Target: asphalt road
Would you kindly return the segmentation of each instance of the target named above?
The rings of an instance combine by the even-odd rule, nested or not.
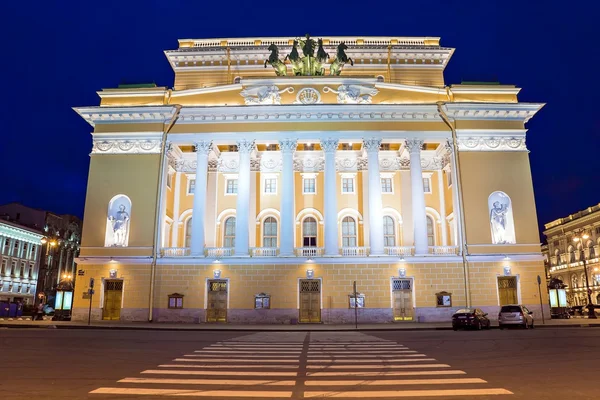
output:
[[[468,331],[464,332],[442,331],[324,332],[207,332],[27,329],[0,329],[0,398],[4,400],[36,398],[51,399],[151,399],[155,398],[248,399],[288,398],[437,399],[600,399],[600,328],[561,328],[559,329]]]

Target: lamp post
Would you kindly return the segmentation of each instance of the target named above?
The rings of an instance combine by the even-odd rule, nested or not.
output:
[[[588,319],[597,319],[591,297],[591,289],[590,289],[588,273],[587,266],[584,249],[584,243],[590,236],[583,231],[579,231],[577,236],[573,237],[573,241],[581,244],[581,259],[583,262],[584,271],[585,275],[585,281],[588,299],[588,306],[587,304],[588,312]]]

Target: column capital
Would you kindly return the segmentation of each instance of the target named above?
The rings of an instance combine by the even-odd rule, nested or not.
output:
[[[281,153],[292,153],[296,150],[297,144],[297,140],[295,139],[284,139],[279,141],[279,145]]]
[[[366,139],[363,139],[363,147],[368,153],[375,152],[379,152],[382,140],[378,138],[370,138]]]
[[[248,154],[252,152],[254,150],[255,144],[254,140],[241,139],[236,142],[238,148],[238,152],[240,153],[244,153]]]
[[[332,138],[328,138],[320,141],[320,145],[324,152],[329,153],[335,152],[336,151],[338,147],[339,141],[340,140]]]
[[[424,140],[416,139],[408,139],[404,142],[406,143],[406,147],[410,153],[420,153],[421,150],[424,143]]]
[[[208,155],[210,151],[212,148],[212,141],[199,141],[194,143],[194,151],[200,153],[204,153],[202,154]]]

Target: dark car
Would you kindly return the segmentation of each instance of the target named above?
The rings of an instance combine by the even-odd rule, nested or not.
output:
[[[473,308],[469,308],[467,309],[461,309],[455,312],[452,317],[452,326],[455,331],[461,328],[472,328],[476,329],[481,330],[482,328],[489,329],[491,324],[490,320],[487,317],[488,314],[483,312],[481,309]]]

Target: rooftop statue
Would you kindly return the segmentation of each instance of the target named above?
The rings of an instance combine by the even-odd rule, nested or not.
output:
[[[303,63],[302,59],[299,54],[297,47],[299,42],[296,38],[293,42],[291,53],[286,56],[284,60],[289,59],[292,66],[292,70],[295,76],[299,76],[303,74]]]
[[[279,50],[277,46],[273,43],[267,48],[271,53],[268,59],[264,63],[265,69],[268,63],[273,67],[275,71],[277,76],[287,76],[287,68],[283,62],[279,58]]]
[[[340,75],[341,72],[344,65],[348,62],[353,66],[353,60],[346,55],[345,50],[349,47],[342,41],[338,46],[335,60],[333,62],[330,67],[330,75]]]

